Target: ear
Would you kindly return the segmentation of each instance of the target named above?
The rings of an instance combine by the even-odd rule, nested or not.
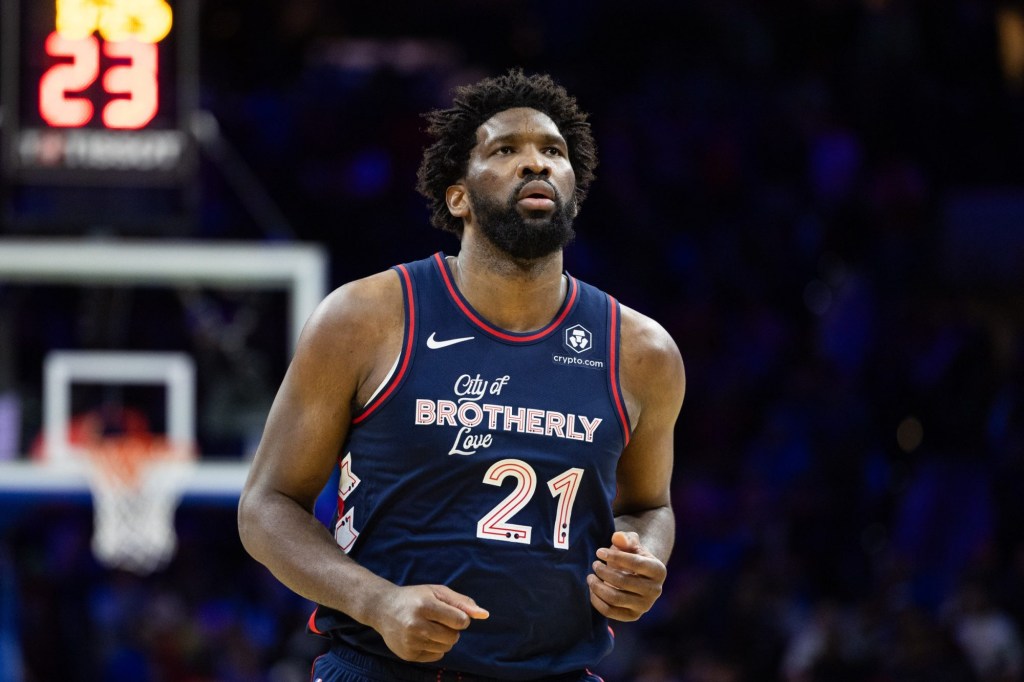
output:
[[[456,184],[446,188],[446,203],[451,215],[457,218],[464,218],[470,214],[470,205],[467,192],[465,186],[461,184]]]

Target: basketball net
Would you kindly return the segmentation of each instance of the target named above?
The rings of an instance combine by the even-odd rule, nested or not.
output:
[[[92,550],[98,561],[109,567],[146,575],[164,567],[174,555],[177,543],[174,528],[174,515],[195,460],[194,450],[187,447],[173,447],[166,439],[147,436],[124,435],[104,438],[85,447],[82,453],[94,502],[94,532],[92,540]]]

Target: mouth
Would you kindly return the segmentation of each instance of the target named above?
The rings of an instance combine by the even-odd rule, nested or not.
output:
[[[538,180],[534,180],[525,184],[520,190],[517,195],[517,201],[518,205],[527,210],[534,211],[543,211],[552,210],[555,206],[554,200],[556,195],[554,189],[546,182]]]

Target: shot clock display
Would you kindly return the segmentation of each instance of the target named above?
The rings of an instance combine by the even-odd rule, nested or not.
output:
[[[181,177],[192,164],[193,149],[186,127],[196,99],[194,3],[188,0],[1,0],[3,9],[4,127],[3,167],[8,176],[26,182],[92,184],[147,184],[171,182]]]

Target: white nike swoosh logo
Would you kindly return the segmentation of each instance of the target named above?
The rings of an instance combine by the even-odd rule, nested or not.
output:
[[[445,340],[440,341],[435,339],[435,333],[431,333],[426,343],[428,348],[433,349],[438,349],[474,339],[476,337],[464,337]]]

